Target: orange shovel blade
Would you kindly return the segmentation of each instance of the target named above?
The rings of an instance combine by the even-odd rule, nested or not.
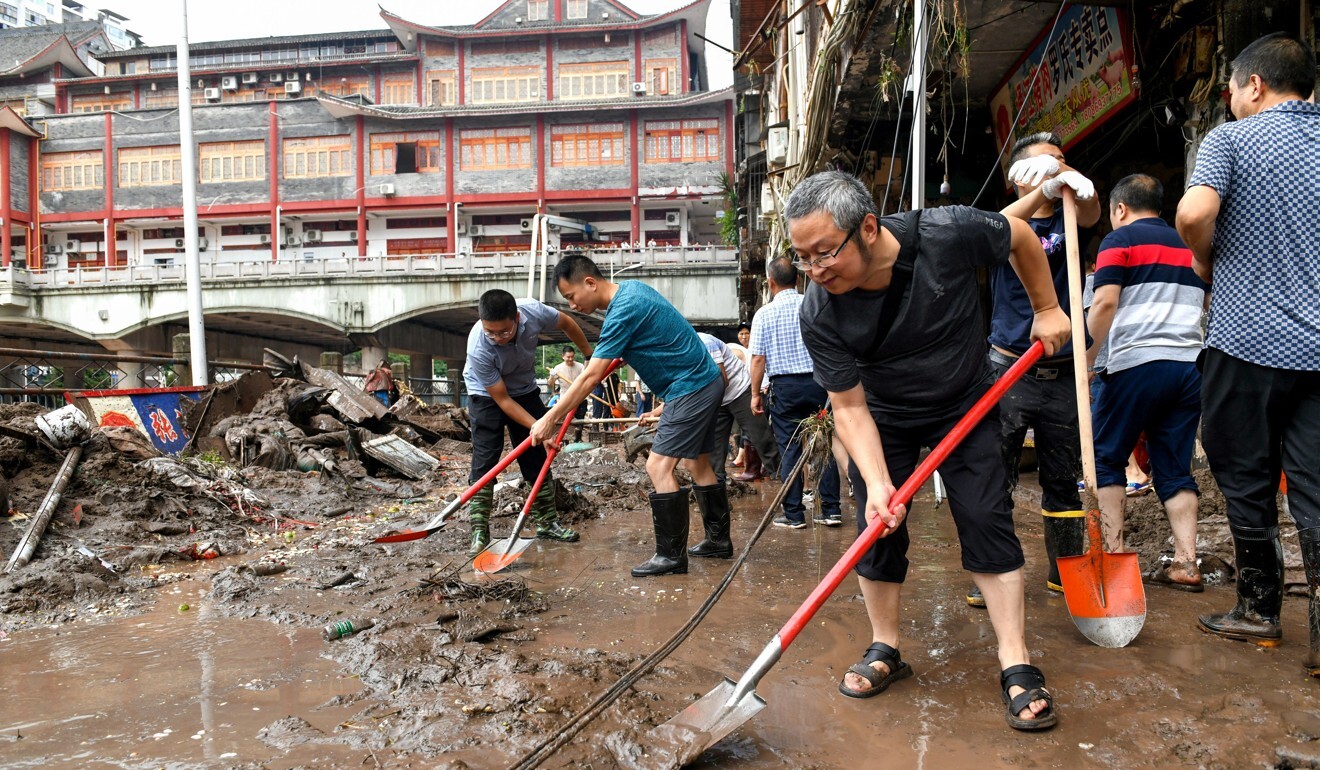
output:
[[[1094,537],[1087,553],[1080,556],[1058,557],[1057,563],[1068,610],[1077,628],[1091,641],[1101,646],[1115,648],[1125,646],[1135,638],[1143,627],[1146,613],[1146,604],[1137,553],[1104,553],[1099,537]],[[1098,528],[1098,516],[1093,513],[1089,522]]]

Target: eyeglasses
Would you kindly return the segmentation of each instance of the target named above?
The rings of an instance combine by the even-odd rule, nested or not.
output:
[[[799,270],[807,271],[819,268],[823,268],[827,267],[833,263],[844,248],[856,233],[858,228],[856,226],[850,230],[841,244],[836,248],[834,252],[828,255],[814,259],[798,259],[792,261],[792,265]]]
[[[483,335],[488,339],[495,342],[506,340],[511,338],[516,334],[517,328],[515,327],[506,331],[492,332],[483,329]]]

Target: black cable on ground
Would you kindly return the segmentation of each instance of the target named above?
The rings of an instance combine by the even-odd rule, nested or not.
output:
[[[791,485],[784,484],[774,498],[744,548],[721,581],[685,624],[649,656],[638,663],[557,732],[555,736],[541,743],[511,766],[509,770],[531,770],[539,766],[555,752],[566,745],[590,722],[611,705],[639,680],[650,672],[684,642],[698,626],[722,596],[749,555],[751,550],[764,532]],[[803,469],[808,459],[806,447],[788,477],[795,478]]]

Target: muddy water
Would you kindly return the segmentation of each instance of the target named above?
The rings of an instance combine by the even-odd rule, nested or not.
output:
[[[581,523],[582,544],[535,544],[513,570],[549,599],[549,609],[526,622],[534,641],[490,643],[488,665],[413,696],[388,683],[363,702],[355,672],[377,673],[348,654],[375,643],[377,659],[405,628],[377,628],[331,647],[321,640],[311,622],[278,624],[211,614],[204,579],[163,595],[154,613],[100,625],[17,632],[0,644],[0,765],[21,767],[374,766],[505,767],[546,737],[682,624],[724,574],[729,561],[693,560],[691,574],[636,581],[627,569],[650,555],[649,520],[641,510]],[[1028,555],[1027,635],[1034,662],[1045,670],[1060,707],[1061,725],[1049,733],[1026,736],[1004,725],[989,617],[962,601],[967,586],[947,510],[931,511],[927,500],[913,514],[912,572],[905,588],[901,649],[918,674],[872,700],[851,700],[837,694],[837,682],[871,640],[855,582],[849,577],[757,689],[769,706],[693,765],[704,769],[886,767],[901,768],[1272,767],[1277,745],[1320,755],[1319,684],[1301,674],[1304,603],[1289,597],[1284,608],[1284,646],[1268,650],[1204,636],[1194,626],[1196,614],[1229,607],[1232,588],[1212,588],[1200,596],[1150,587],[1146,628],[1126,650],[1103,650],[1088,643],[1073,627],[1061,598],[1045,591],[1039,515],[1019,513],[1019,531]],[[616,767],[607,746],[638,746],[639,735],[717,685],[723,676],[738,677],[850,543],[853,530],[768,530],[721,603],[684,645],[546,767]],[[734,543],[740,547],[769,499],[744,497],[735,504]],[[499,703],[502,683],[517,680],[523,690],[513,707],[463,716],[451,703]],[[293,715],[309,722],[315,739],[271,741],[272,724]],[[383,552],[398,564],[438,557],[436,543],[424,542]],[[370,723],[402,707],[401,724],[367,740]],[[293,605],[268,592],[259,599],[280,613]],[[392,613],[423,624],[422,607]],[[349,591],[333,599],[341,605],[355,600]]]
[[[324,644],[316,630],[281,627],[260,621],[234,622],[211,612],[206,583],[189,581],[164,590],[157,607],[146,614],[104,625],[78,624],[15,634],[0,645],[0,765],[7,767],[106,767],[137,768],[229,767],[274,759],[331,766],[360,760],[360,750],[350,758],[342,746],[308,746],[283,757],[256,738],[260,730],[278,717],[295,713],[330,731],[350,713],[333,701],[361,689],[359,682],[341,677],[336,666],[317,655]]]

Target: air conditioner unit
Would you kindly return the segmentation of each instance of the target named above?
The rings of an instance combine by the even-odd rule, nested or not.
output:
[[[81,250],[81,242],[78,240],[71,240],[66,241],[63,247],[65,252],[71,253],[80,252]]]
[[[268,81],[272,83],[281,83],[283,80],[283,75],[278,72],[274,72],[268,74]]]
[[[355,243],[358,241],[358,232],[355,230],[348,232],[349,237],[349,241]]]
[[[271,239],[271,235],[263,233],[259,235],[259,243],[264,244],[269,244]]]
[[[61,245],[53,243],[47,243],[44,247],[43,252],[48,255],[58,255],[63,253],[63,248]]]
[[[532,232],[533,228],[533,218],[524,218],[520,220],[520,228],[521,232],[528,233]]]
[[[680,226],[681,220],[680,212],[667,212],[665,215],[665,222],[666,226],[671,228]]]
[[[284,90],[286,94],[299,94],[302,89],[301,83],[294,81],[284,82]]]
[[[306,242],[318,242],[322,240],[322,231],[315,229],[305,229],[303,233],[303,237]]]
[[[198,238],[198,247],[199,251],[206,251],[209,247],[209,240],[206,238]]]
[[[221,98],[221,91],[217,88],[204,88],[204,96],[207,101],[219,101]]]
[[[296,71],[287,72],[284,76],[286,81],[299,81],[299,73]]]
[[[775,211],[776,207],[775,203],[775,199],[772,188],[769,182],[762,183],[760,195],[760,207],[763,214]]]
[[[632,93],[640,95],[645,95],[647,91],[646,83],[642,82],[633,82],[631,86]]]
[[[396,193],[396,189],[394,183],[381,183],[378,188],[379,194],[382,196],[394,196]]]
[[[467,228],[467,235],[475,237],[483,235],[483,225],[477,224],[470,224]]]
[[[767,132],[767,163],[781,165],[787,161],[789,135],[787,126],[771,127]]]
[[[285,246],[293,247],[300,245],[301,242],[298,236],[294,235],[288,235],[285,239]]]
[[[259,81],[259,77],[258,73],[253,72],[251,73],[243,73],[241,77],[241,82],[245,85],[256,85]]]
[[[239,84],[238,77],[236,76],[230,75],[222,77],[221,82],[221,87],[222,89],[231,91],[238,90]]]
[[[456,234],[461,235],[467,234],[468,230],[468,224],[464,221],[459,220],[456,224]]]
[[[185,248],[185,240],[181,238],[174,240],[174,248],[181,249]]]

